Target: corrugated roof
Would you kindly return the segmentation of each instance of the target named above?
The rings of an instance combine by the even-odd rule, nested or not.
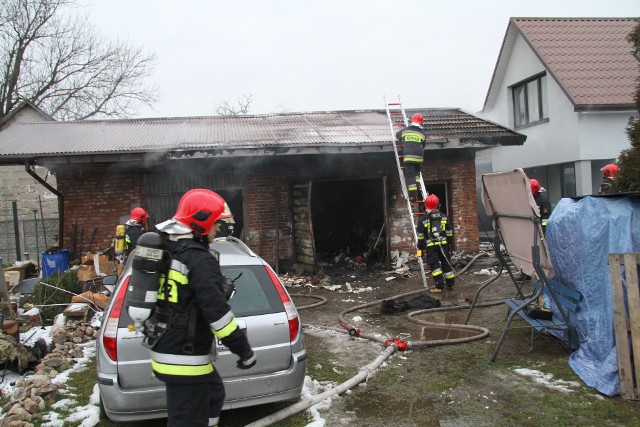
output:
[[[4,157],[72,156],[76,155],[130,153],[179,150],[236,149],[321,146],[367,145],[391,143],[386,113],[379,111],[337,111],[330,112],[288,113],[267,115],[195,117],[115,120],[93,120],[61,122],[17,123],[0,132],[0,160]],[[453,138],[474,135],[511,137],[514,144],[523,143],[524,137],[499,125],[488,122],[456,109],[424,110],[428,132],[437,137]]]
[[[636,81],[640,70],[638,60],[634,57],[633,46],[625,39],[638,23],[638,18],[511,18],[491,85],[499,84],[503,76],[505,61],[509,58],[516,34],[513,27],[522,35],[577,108],[632,107]],[[488,92],[486,104],[492,99]]]

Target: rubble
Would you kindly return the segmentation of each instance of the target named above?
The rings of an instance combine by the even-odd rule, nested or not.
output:
[[[94,340],[97,332],[88,321],[69,320],[62,325],[57,324],[51,329],[52,337],[52,350],[41,359],[33,374],[22,377],[17,380],[10,399],[3,408],[4,415],[0,422],[0,426],[12,426],[21,427],[34,426],[33,421],[40,420],[45,407],[45,402],[52,404],[58,400],[58,390],[65,387],[64,383],[59,383],[52,381],[61,373],[72,368],[77,361],[73,360],[83,356],[83,350],[81,344]],[[0,340],[6,335],[0,334]]]

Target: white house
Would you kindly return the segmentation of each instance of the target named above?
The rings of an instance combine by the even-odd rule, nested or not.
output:
[[[614,162],[622,149],[631,147],[625,129],[630,117],[635,114],[634,101],[635,86],[640,73],[639,61],[626,37],[638,23],[638,18],[511,18],[504,39],[480,116],[528,136],[523,146],[499,147],[477,153],[478,170],[482,173],[522,167],[530,178],[536,178],[548,191],[553,205],[561,198],[596,193],[603,177],[600,170],[604,165]]]

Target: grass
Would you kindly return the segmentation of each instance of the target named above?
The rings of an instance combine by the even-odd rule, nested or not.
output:
[[[64,420],[74,413],[73,408],[81,408],[88,405],[96,380],[95,374],[96,370],[95,357],[92,357],[84,369],[73,372],[66,383],[64,394],[59,398],[71,398],[76,402],[72,406],[54,410],[48,405],[45,412],[53,411],[57,413],[60,420]],[[282,402],[276,404],[262,405],[246,409],[240,409],[224,411],[221,417],[220,427],[240,427],[274,413],[289,406],[296,402]],[[153,427],[166,424],[166,420],[150,420],[131,423],[115,423],[102,416],[98,426],[103,427]],[[312,419],[304,412],[295,415],[277,424],[283,427],[296,427],[308,424]],[[83,424],[81,420],[76,422],[70,421],[64,421],[64,427],[77,427]],[[34,426],[39,427],[47,421],[35,420]]]

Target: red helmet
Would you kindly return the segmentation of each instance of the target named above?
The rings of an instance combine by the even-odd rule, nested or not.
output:
[[[614,178],[618,176],[619,169],[617,165],[613,164],[608,164],[601,169],[603,172],[603,177],[606,178]]]
[[[421,126],[423,125],[424,119],[423,115],[420,113],[416,113],[412,116],[411,120],[412,124],[414,123]]]
[[[202,235],[207,235],[215,223],[220,217],[223,212],[225,205],[224,199],[216,193],[210,190],[204,189],[194,189],[185,193],[182,197],[179,203],[175,215],[172,217],[177,221],[188,227],[196,233]]]
[[[147,213],[144,209],[140,207],[135,207],[137,208],[132,209],[130,213],[130,220],[134,220],[141,223],[145,223],[148,217]]]
[[[425,209],[429,211],[437,209],[439,205],[439,199],[435,194],[431,194],[426,198],[425,203]]]
[[[530,185],[531,191],[534,195],[538,193],[540,191],[541,187],[539,183],[536,179],[530,179]]]

